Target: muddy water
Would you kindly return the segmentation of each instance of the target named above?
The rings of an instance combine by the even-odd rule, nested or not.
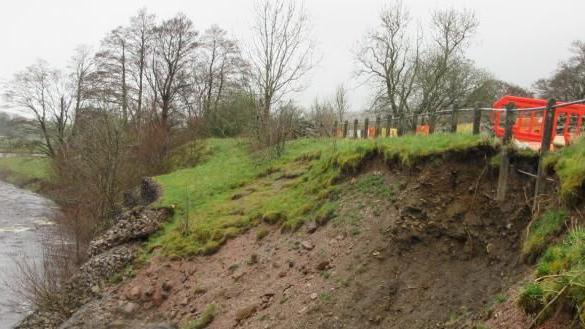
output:
[[[16,187],[10,184],[0,181],[0,328],[11,328],[23,317],[28,310],[27,306],[8,286],[15,286],[16,274],[16,259],[38,262],[41,260],[40,233],[49,231],[51,220],[56,211],[55,203],[39,195]]]

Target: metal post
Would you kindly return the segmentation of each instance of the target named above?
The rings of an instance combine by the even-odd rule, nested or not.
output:
[[[346,120],[344,121],[343,130],[343,138],[347,138],[348,130],[348,121]]]
[[[359,138],[358,137],[357,128],[358,130],[358,119],[354,119],[354,122],[353,137],[355,139]]]
[[[375,136],[376,138],[380,136],[381,126],[381,119],[378,115],[376,118],[375,129]]]

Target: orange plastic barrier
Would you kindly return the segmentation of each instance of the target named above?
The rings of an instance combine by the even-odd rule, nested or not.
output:
[[[514,138],[520,141],[533,142],[542,142],[544,126],[544,111],[529,111],[523,112],[522,109],[548,106],[548,100],[509,96],[505,96],[493,104],[494,109],[503,109],[508,103],[513,103],[518,110],[512,130]],[[556,136],[562,136],[566,144],[580,134],[583,127],[583,122],[585,115],[585,105],[576,104],[556,109],[553,125],[553,141]],[[494,124],[494,131],[497,136],[501,137],[504,135],[505,115],[502,111],[497,111],[493,114]]]
[[[368,127],[368,133],[367,131],[368,136],[367,137],[371,138],[375,138],[376,136],[376,128],[374,127]]]
[[[428,125],[420,125],[416,127],[416,134],[419,135],[429,135],[430,131],[430,126]]]

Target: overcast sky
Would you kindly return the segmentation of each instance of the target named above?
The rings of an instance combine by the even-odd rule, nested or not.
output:
[[[249,38],[253,15],[253,0],[101,0],[97,1],[83,0],[2,0],[0,4],[0,80],[8,80],[14,74],[41,57],[57,67],[63,67],[78,44],[87,44],[96,46],[108,31],[127,22],[140,8],[145,7],[160,18],[167,18],[181,11],[192,19],[197,29],[201,31],[213,24],[218,24],[239,39]],[[568,49],[572,40],[585,39],[585,0],[405,0],[413,18],[425,26],[432,9],[452,7],[474,9],[480,20],[480,27],[468,53],[477,65],[493,73],[496,77],[528,88],[536,79],[548,76],[555,68],[558,62],[569,55]],[[352,110],[363,110],[368,102],[368,88],[360,85],[353,77],[355,65],[353,52],[357,42],[368,29],[376,26],[378,12],[386,1],[380,0],[306,0],[305,5],[312,19],[314,36],[321,56],[320,64],[313,70],[306,90],[297,97],[306,106],[316,97],[328,97],[339,83],[343,83],[349,88]]]

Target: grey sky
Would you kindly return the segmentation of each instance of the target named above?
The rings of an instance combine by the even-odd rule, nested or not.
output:
[[[78,44],[86,44],[97,46],[106,32],[124,23],[142,7],[146,7],[150,12],[165,18],[182,11],[193,20],[197,29],[201,31],[213,24],[217,24],[228,30],[233,36],[244,40],[249,37],[252,20],[253,0],[102,0],[98,1],[82,0],[5,0],[0,2],[0,80],[7,80],[16,72],[31,64],[38,58],[43,58],[56,66],[63,67]],[[585,40],[584,26],[585,0],[404,0],[412,15],[425,28],[431,9],[449,7],[467,8],[475,10],[480,20],[480,28],[468,54],[479,66],[488,70],[501,79],[527,87],[538,78],[548,76],[555,68],[558,61],[568,56],[568,47],[573,40],[580,39]],[[314,24],[314,34],[322,59],[311,75],[307,89],[297,97],[306,106],[317,96],[322,97],[329,96],[339,83],[345,83],[350,89],[352,110],[363,110],[367,103],[368,92],[367,87],[360,87],[351,74],[355,69],[352,51],[363,34],[377,23],[378,10],[388,1],[378,0],[306,0],[305,4]]]

